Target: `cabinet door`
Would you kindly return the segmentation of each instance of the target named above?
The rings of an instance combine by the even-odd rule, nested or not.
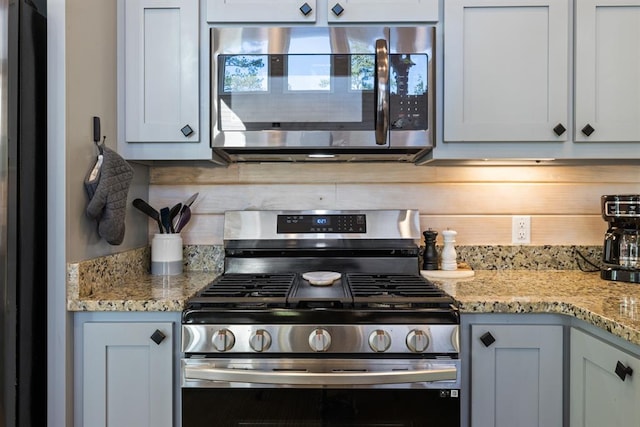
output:
[[[126,143],[149,142],[195,142],[199,140],[199,47],[198,0],[125,0],[124,5],[124,22],[125,136]]]
[[[640,0],[578,0],[576,6],[575,125],[575,140],[580,141],[640,141]]]
[[[569,14],[569,0],[445,0],[444,8],[444,141],[563,141],[567,139],[568,120]]]
[[[172,323],[145,323],[112,322],[108,323],[84,323],[83,410],[83,425],[95,427],[138,427],[142,426],[171,427],[173,419],[172,408],[173,367],[172,348]],[[151,337],[155,331],[159,331],[166,337],[157,344]]]
[[[207,7],[206,16],[208,22],[307,22],[314,23],[316,20],[316,0],[207,0]]]
[[[640,359],[609,344],[574,328],[571,332],[570,409],[570,427],[624,427],[637,426],[640,421],[640,382],[638,376],[640,372]],[[615,372],[618,363],[633,370],[632,375],[628,376],[623,380]]]
[[[563,386],[562,377],[563,339],[561,326],[547,325],[487,325],[477,324],[471,326],[471,427],[545,427],[562,425],[562,394]]]
[[[410,21],[415,22],[437,22],[439,19],[439,4],[438,0],[379,0],[375,1],[367,0],[327,0],[328,19],[328,23],[349,22],[406,22]]]

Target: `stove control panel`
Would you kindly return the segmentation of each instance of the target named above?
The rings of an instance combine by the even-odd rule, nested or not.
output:
[[[351,324],[325,325],[287,324],[271,324],[251,325],[243,324],[225,325],[203,324],[183,324],[182,329],[182,352],[187,353],[262,353],[266,354],[283,353],[316,353],[320,352],[354,354],[389,353],[418,353],[459,354],[459,324],[432,324],[428,325],[408,324],[359,325]]]
[[[342,234],[349,233],[367,233],[366,214],[329,214],[323,215],[313,214],[311,215],[307,214],[277,215],[277,234],[322,233],[338,233]]]

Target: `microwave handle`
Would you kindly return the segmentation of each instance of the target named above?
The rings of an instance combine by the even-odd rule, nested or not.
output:
[[[386,39],[378,39],[376,42],[376,75],[377,79],[376,96],[376,111],[375,136],[377,145],[386,145],[388,132],[389,120],[389,107],[388,103],[389,81],[389,57],[387,43]]]

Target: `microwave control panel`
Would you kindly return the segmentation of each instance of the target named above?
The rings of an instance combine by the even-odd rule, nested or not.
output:
[[[428,106],[427,67],[428,59],[426,54],[390,54],[390,99],[389,103],[390,125],[393,130],[428,130]]]
[[[390,98],[390,107],[389,105],[391,129],[399,130],[427,130],[427,104],[426,95],[394,95],[392,94]]]

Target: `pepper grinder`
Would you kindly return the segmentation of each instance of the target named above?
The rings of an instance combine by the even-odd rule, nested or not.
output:
[[[457,254],[454,245],[457,232],[452,230],[444,230],[442,233],[443,237],[443,241],[444,245],[442,251],[442,256],[441,269],[450,271],[457,269]]]
[[[423,257],[423,270],[438,270],[438,256],[436,248],[436,240],[438,233],[430,228],[423,233],[425,240],[425,249]]]

